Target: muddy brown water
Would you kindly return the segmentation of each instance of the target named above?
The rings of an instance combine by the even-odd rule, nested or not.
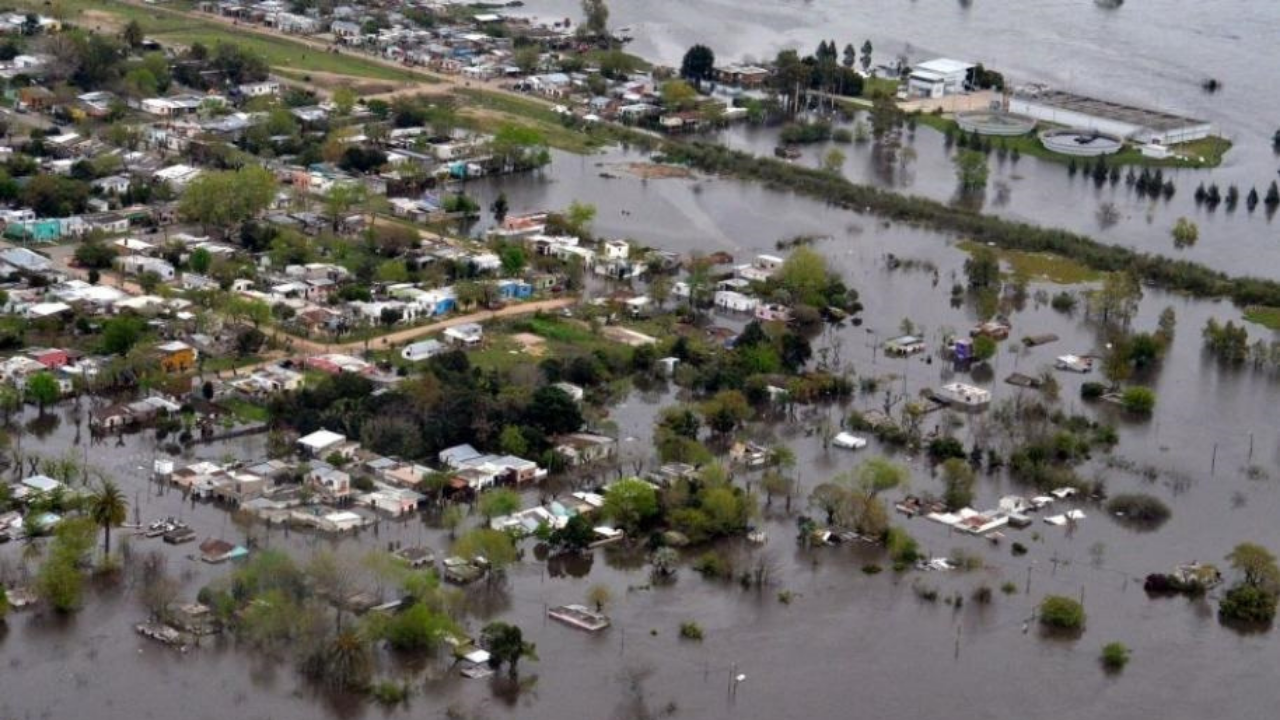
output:
[[[900,717],[926,706],[968,718],[1030,709],[1039,716],[1127,718],[1157,703],[1173,716],[1191,718],[1215,712],[1243,718],[1266,716],[1276,649],[1272,634],[1242,635],[1218,625],[1211,602],[1147,599],[1140,577],[1188,560],[1219,561],[1237,541],[1249,539],[1279,547],[1277,480],[1245,477],[1251,433],[1254,463],[1274,477],[1278,455],[1273,378],[1250,371],[1224,371],[1202,356],[1199,330],[1208,317],[1239,317],[1229,304],[1187,300],[1148,290],[1135,326],[1150,329],[1166,304],[1178,311],[1178,332],[1162,368],[1149,379],[1161,399],[1151,422],[1115,418],[1123,438],[1115,454],[1160,471],[1155,482],[1093,462],[1081,472],[1106,475],[1112,493],[1137,488],[1168,500],[1174,517],[1154,534],[1129,531],[1086,503],[1087,519],[1072,533],[1042,524],[1005,533],[1031,547],[1024,558],[917,518],[904,524],[933,555],[959,547],[985,554],[989,568],[972,573],[862,574],[863,563],[884,560],[868,548],[798,549],[793,520],[775,508],[762,522],[776,569],[774,585],[761,593],[703,580],[686,567],[673,586],[647,589],[647,572],[617,551],[598,550],[589,565],[555,573],[531,558],[512,571],[504,594],[473,599],[472,630],[495,616],[524,626],[542,658],[522,665],[527,688],[514,700],[482,681],[415,679],[411,705],[390,715],[438,716],[449,705],[495,717],[639,717],[638,696],[656,713],[672,703],[682,717]],[[817,245],[863,294],[865,324],[838,330],[843,361],[861,375],[891,376],[909,395],[952,376],[942,361],[888,360],[873,348],[909,316],[935,345],[946,328],[969,328],[974,313],[947,302],[965,257],[947,237],[881,223],[789,195],[723,181],[704,183],[699,193],[661,181],[615,180],[609,195],[627,199],[631,217],[601,207],[601,231],[631,234],[672,250],[727,249],[745,259],[789,233],[831,234]],[[22,612],[11,616],[0,647],[0,712],[17,717],[218,717],[381,716],[377,706],[318,697],[300,680],[288,661],[265,659],[228,641],[216,641],[183,656],[137,637],[131,627],[143,615],[131,587],[94,592],[85,611],[66,621]],[[90,461],[112,473],[139,502],[144,520],[181,514],[205,537],[256,538],[304,557],[321,546],[353,553],[399,541],[446,548],[444,535],[415,518],[344,540],[242,527],[216,506],[185,503],[179,493],[147,483],[155,442],[142,435],[89,448]],[[1060,342],[1016,354],[1004,348],[993,363],[995,378],[1039,369],[1059,353],[1090,351],[1097,341],[1089,324],[1032,303],[1014,316],[1014,338],[1033,331],[1058,333]],[[785,423],[751,429],[758,440],[789,443],[798,454],[797,474],[806,489],[880,451],[824,451],[813,429],[819,415],[840,416],[833,406]],[[1089,629],[1077,640],[1043,638],[1023,625],[1044,593],[1085,596]],[[597,637],[545,621],[545,606],[581,600],[595,582],[612,587],[614,628]],[[646,448],[655,412],[681,395],[661,386],[631,395],[611,413],[626,447]],[[190,560],[191,548],[137,539],[133,548],[164,551],[187,596],[226,569]],[[918,600],[911,584],[923,581],[945,596],[1009,581],[1019,590],[984,607],[968,601],[959,609]],[[517,208],[546,205],[564,186],[554,178],[546,185],[515,179],[502,183]],[[24,437],[25,451],[53,454],[76,448],[74,427],[64,407],[60,424],[46,438]],[[1134,660],[1118,678],[1102,673],[1097,658],[1101,645],[1116,639],[1134,648]],[[192,457],[261,456],[261,436],[195,449]],[[1063,407],[1093,415],[1110,413],[1077,401],[1081,377],[1061,374]],[[884,253],[935,263],[940,281],[927,272],[886,270]],[[993,477],[980,481],[978,507],[1020,487]],[[912,466],[914,489],[939,490],[920,458],[898,457]],[[677,627],[696,620],[707,633],[701,644],[677,639]],[[989,385],[999,401],[1020,391],[998,381]],[[23,548],[11,542],[0,555],[15,563]],[[855,407],[878,407],[878,396],[855,398]],[[1172,709],[1165,703],[1175,686],[1183,699]],[[747,676],[731,695],[730,672]],[[782,589],[795,595],[790,605],[777,601]],[[721,317],[716,322],[735,327],[742,319]]]
[[[452,705],[484,717],[647,717],[668,710],[687,718],[904,717],[927,713],[972,719],[1011,714],[1061,718],[1132,718],[1154,710],[1170,718],[1268,718],[1274,716],[1275,633],[1239,634],[1218,624],[1214,601],[1150,600],[1140,589],[1142,575],[1191,560],[1218,562],[1241,539],[1280,547],[1280,435],[1275,418],[1276,379],[1250,370],[1224,370],[1202,355],[1199,331],[1208,317],[1239,318],[1227,303],[1188,300],[1148,290],[1135,326],[1151,329],[1167,304],[1178,311],[1178,334],[1161,368],[1147,379],[1160,399],[1153,419],[1137,423],[1077,400],[1081,377],[1061,374],[1063,407],[1117,422],[1122,440],[1115,454],[1158,471],[1154,481],[1092,462],[1080,472],[1105,475],[1111,492],[1142,490],[1167,500],[1174,516],[1155,533],[1135,533],[1086,503],[1087,518],[1071,533],[1041,523],[1005,534],[1031,548],[1024,557],[920,519],[902,522],[933,555],[959,547],[983,553],[989,567],[973,573],[862,574],[864,563],[884,561],[868,547],[799,550],[779,500],[761,522],[776,569],[774,585],[762,593],[705,581],[685,567],[674,585],[652,588],[634,559],[612,549],[560,572],[530,558],[512,570],[504,593],[473,598],[472,629],[495,617],[518,623],[538,646],[541,661],[522,663],[526,689],[515,698],[486,681],[416,679],[410,706],[387,712],[371,704],[319,697],[300,681],[289,661],[266,658],[221,639],[182,656],[138,637],[131,627],[143,617],[133,586],[91,592],[86,609],[69,620],[16,612],[0,630],[0,716],[17,718],[440,717]],[[906,39],[939,54],[980,57],[1031,79],[1057,79],[1090,93],[1125,87],[1122,97],[1218,120],[1240,144],[1226,167],[1200,176],[1262,186],[1275,170],[1265,142],[1279,113],[1264,76],[1277,18],[1268,2],[1128,3],[1121,13],[1104,14],[1089,3],[1027,3],[1025,21],[1047,29],[1036,43],[994,3],[822,2],[675,2],[613,3],[616,23],[637,25],[638,51],[672,62],[706,31],[722,56],[733,59],[792,42],[809,48],[825,35],[864,35],[895,52]],[[597,231],[675,250],[726,250],[744,259],[798,233],[830,237],[817,245],[863,294],[865,325],[839,331],[842,357],[859,375],[893,375],[908,395],[951,377],[942,362],[890,361],[872,349],[909,316],[936,345],[944,328],[966,329],[975,319],[970,309],[949,306],[950,286],[964,259],[948,236],[894,226],[791,195],[729,181],[600,179],[598,163],[638,159],[615,153],[587,158],[559,155],[542,179],[510,178],[471,186],[485,204],[505,190],[515,211],[560,207],[577,198],[598,204]],[[303,557],[323,546],[352,554],[398,541],[445,549],[447,538],[417,518],[341,540],[240,526],[218,507],[190,502],[145,480],[156,453],[151,439],[137,436],[89,449],[90,461],[118,478],[145,520],[180,514],[204,537],[255,538]],[[1118,200],[1127,217],[1102,238],[1168,253],[1167,228],[1182,213],[1202,222],[1201,242],[1186,254],[1225,270],[1274,275],[1274,227],[1259,214],[1205,217],[1188,204],[1194,183],[1178,174],[1179,195],[1147,225],[1145,206]],[[997,169],[1013,188],[1009,205],[996,211],[1088,231],[1099,197],[1091,184],[1025,157],[1015,170]],[[1032,303],[1014,316],[1015,338],[1029,332],[1057,332],[1061,341],[1023,353],[1000,352],[994,363],[996,402],[1020,392],[999,381],[1011,371],[1035,371],[1059,354],[1096,348],[1091,326]],[[884,449],[875,446],[857,455],[824,450],[811,428],[831,407],[796,421],[751,429],[757,439],[792,445],[802,486],[808,488]],[[612,587],[614,628],[596,637],[546,621],[545,606],[579,601],[595,582]],[[1044,638],[1025,621],[1046,592],[1085,598],[1089,627],[1079,639]],[[625,445],[646,448],[654,415],[680,393],[663,387],[632,394],[612,411]],[[911,191],[944,199],[953,187],[938,136],[921,128]],[[132,548],[164,552],[187,597],[226,569],[190,560],[191,549],[137,538]],[[1019,589],[984,606],[968,601],[959,609],[918,600],[911,584],[925,582],[946,596],[1010,581]],[[64,407],[59,425],[43,438],[24,437],[26,452],[82,452]],[[260,457],[261,437],[198,448],[191,457]],[[1133,662],[1111,677],[1098,666],[1100,647],[1116,639],[1133,648]],[[885,270],[886,252],[936,263],[940,275]],[[977,507],[1023,489],[1000,477],[981,479]],[[922,460],[898,456],[912,468],[915,490],[939,490]],[[770,148],[771,135],[736,129],[726,139],[743,147]],[[537,0],[530,11],[577,15],[576,1]],[[1195,87],[1204,73],[1225,79],[1226,93],[1210,99]],[[698,621],[707,638],[699,644],[676,638],[683,621]],[[866,157],[851,148],[846,173],[869,178]],[[14,567],[25,548],[14,542],[0,547],[0,559]],[[880,398],[857,397],[852,406],[875,407]],[[1243,470],[1252,463],[1265,477],[1251,479]],[[794,594],[790,605],[776,600],[782,589]],[[746,677],[730,692],[732,672]]]

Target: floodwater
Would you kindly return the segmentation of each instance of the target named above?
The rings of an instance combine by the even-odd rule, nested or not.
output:
[[[1206,119],[1235,144],[1222,167],[1211,170],[1165,170],[1178,189],[1171,201],[1141,199],[1123,183],[1098,189],[1089,178],[1068,176],[1065,166],[1024,157],[1016,164],[998,162],[994,154],[985,210],[1021,220],[1079,231],[1107,242],[1193,260],[1233,274],[1280,277],[1280,226],[1259,209],[1246,213],[1243,198],[1253,186],[1263,195],[1280,165],[1271,148],[1271,136],[1280,125],[1280,96],[1265,89],[1274,85],[1266,59],[1274,56],[1273,39],[1280,30],[1280,14],[1265,0],[1185,3],[1169,0],[1133,3],[1112,11],[1085,0],[1018,2],[1016,22],[1010,22],[1009,3],[887,0],[648,0],[610,3],[612,26],[630,28],[631,52],[677,67],[686,48],[697,42],[709,44],[721,61],[766,59],[787,46],[811,53],[820,40],[833,39],[839,47],[872,39],[878,63],[905,53],[914,62],[941,55],[973,60],[1004,72],[1013,84],[1040,82],[1081,93]],[[950,201],[957,185],[939,133],[921,126],[911,144],[919,158],[889,180],[873,168],[869,146],[837,146],[849,156],[843,171],[853,181],[893,185],[905,192]],[[1235,212],[1196,206],[1192,194],[1201,183],[1239,187],[1242,200]],[[769,155],[775,145],[776,131],[735,129],[723,137],[731,145]],[[529,0],[520,12],[544,18],[578,17],[577,0]],[[1182,215],[1200,225],[1200,243],[1184,250],[1175,250],[1169,232]],[[1112,201],[1121,215],[1118,223],[1104,229],[1097,220],[1098,207]],[[831,144],[809,146],[801,162],[815,166]],[[1221,80],[1226,88],[1210,96],[1199,87],[1207,76]],[[1007,200],[998,200],[997,182],[1008,185]]]
[[[484,681],[415,679],[410,709],[387,712],[373,705],[332,703],[309,690],[287,662],[265,660],[225,639],[180,656],[132,633],[143,613],[130,586],[93,593],[84,611],[68,621],[22,613],[11,616],[0,647],[0,713],[20,717],[92,716],[105,718],[244,717],[439,715],[447,706],[496,717],[640,717],[674,707],[677,717],[846,717],[851,706],[870,717],[900,717],[923,708],[974,718],[1018,710],[1069,718],[1128,718],[1158,703],[1170,717],[1264,717],[1273,693],[1270,671],[1279,653],[1268,635],[1240,635],[1217,624],[1212,604],[1146,598],[1140,577],[1192,559],[1218,561],[1241,539],[1280,546],[1278,480],[1247,478],[1247,464],[1274,475],[1280,450],[1272,409],[1273,379],[1253,371],[1223,371],[1201,355],[1199,330],[1208,317],[1238,317],[1230,305],[1170,297],[1149,290],[1135,325],[1150,329],[1166,304],[1178,312],[1178,332],[1162,368],[1149,379],[1161,399],[1154,419],[1140,424],[1115,416],[1122,438],[1115,455],[1157,470],[1155,481],[1093,462],[1081,474],[1106,476],[1111,493],[1137,489],[1159,495],[1173,507],[1173,518],[1155,534],[1135,533],[1086,503],[1087,519],[1072,533],[1042,524],[1007,534],[1031,547],[1024,558],[920,519],[901,522],[935,555],[959,547],[984,554],[989,568],[971,573],[862,574],[863,563],[883,560],[870,548],[799,549],[780,499],[761,523],[771,538],[763,550],[740,548],[743,558],[762,551],[776,563],[773,585],[762,593],[703,580],[686,567],[674,585],[650,589],[643,564],[616,551],[597,550],[591,563],[562,575],[531,559],[512,570],[505,592],[475,591],[473,630],[495,616],[519,623],[537,644],[541,661],[521,664],[527,688],[514,699]],[[908,316],[936,346],[947,328],[964,330],[975,321],[971,309],[950,307],[950,287],[965,257],[945,236],[892,226],[804,199],[730,181],[592,179],[598,162],[624,162],[619,155],[581,159],[557,157],[552,183],[510,177],[472,189],[486,201],[501,188],[517,209],[555,206],[589,189],[600,206],[599,232],[632,235],[673,250],[728,250],[743,260],[798,232],[831,235],[817,245],[863,294],[865,324],[837,331],[842,363],[908,396],[952,376],[942,361],[888,360],[874,350]],[[186,504],[179,493],[147,483],[155,442],[143,435],[89,448],[89,459],[122,480],[145,520],[181,513],[203,537],[255,540],[303,555],[330,544],[354,554],[395,541],[447,548],[444,534],[415,519],[336,543],[307,534],[238,526],[216,506]],[[1028,351],[1002,351],[994,362],[996,402],[1020,392],[999,381],[1013,371],[1036,372],[1058,354],[1094,349],[1094,332],[1086,323],[1031,302],[1013,317],[1015,335],[1054,331],[1062,341]],[[754,429],[759,440],[785,442],[796,449],[802,495],[819,482],[856,466],[860,456],[824,449],[812,430],[822,416],[838,421],[840,407],[805,412],[799,421]],[[597,582],[614,589],[613,628],[596,638],[544,620],[545,606],[577,601]],[[1046,592],[1085,597],[1089,628],[1078,641],[1043,638],[1023,624]],[[627,452],[645,452],[656,410],[678,399],[678,392],[660,387],[632,394],[612,411]],[[188,596],[225,570],[188,559],[191,549],[136,538],[133,549],[163,551]],[[914,581],[937,587],[944,597],[1010,581],[1019,589],[985,607],[969,601],[960,609],[916,599]],[[67,409],[58,427],[42,440],[26,436],[23,451],[56,454],[78,447]],[[1116,639],[1134,648],[1134,662],[1117,678],[1103,674],[1096,659],[1101,645]],[[195,449],[193,457],[259,457],[261,437]],[[1106,418],[1110,411],[1076,401],[1081,377],[1060,375],[1064,408]],[[1017,488],[1004,479],[984,478],[979,484],[979,507]],[[938,271],[888,271],[884,253],[934,263]],[[898,458],[912,467],[916,491],[941,491],[920,458]],[[678,640],[677,627],[696,620],[707,634],[702,644]],[[17,564],[24,548],[10,543],[0,556]],[[878,396],[854,398],[853,408],[879,407]],[[747,677],[731,695],[728,678],[735,671]],[[1177,705],[1168,706],[1169,687],[1185,690]],[[795,595],[790,605],[776,600],[783,589]],[[958,431],[967,439],[975,421]]]
[[[1191,300],[1148,290],[1134,326],[1150,330],[1166,305],[1178,313],[1176,338],[1160,369],[1147,378],[1160,400],[1150,422],[1134,422],[1076,399],[1083,377],[1059,374],[1064,409],[1114,421],[1122,439],[1114,455],[1155,470],[1154,480],[1095,461],[1080,473],[1106,477],[1111,494],[1138,489],[1166,499],[1174,516],[1154,534],[1129,531],[1092,504],[1079,505],[1089,516],[1072,532],[1042,524],[1005,533],[1031,548],[1023,558],[921,519],[900,521],[935,555],[959,547],[983,554],[989,567],[972,573],[862,574],[864,563],[884,560],[867,547],[800,550],[779,499],[760,524],[770,537],[763,549],[777,565],[772,587],[759,593],[703,580],[686,567],[672,586],[650,588],[643,565],[615,550],[597,550],[590,564],[556,576],[532,558],[513,569],[504,592],[474,591],[472,629],[497,616],[523,626],[542,660],[521,665],[526,688],[514,699],[484,681],[416,679],[409,708],[387,712],[371,704],[335,704],[306,688],[287,661],[269,660],[221,639],[182,656],[136,636],[131,628],[144,614],[130,585],[94,591],[82,612],[68,620],[15,612],[0,631],[0,716],[22,718],[439,717],[451,706],[481,717],[582,718],[685,718],[900,717],[924,713],[971,719],[1014,713],[1036,717],[1126,719],[1152,711],[1177,720],[1216,716],[1248,719],[1274,716],[1277,646],[1270,633],[1241,635],[1218,624],[1214,603],[1148,599],[1140,577],[1192,559],[1218,563],[1236,542],[1249,540],[1280,548],[1280,433],[1274,420],[1275,378],[1249,369],[1224,370],[1201,354],[1200,328],[1209,317],[1239,318],[1239,310],[1225,303]],[[968,307],[952,308],[948,298],[965,258],[948,236],[897,226],[763,187],[718,179],[640,181],[610,167],[643,158],[619,152],[585,158],[558,154],[544,178],[502,178],[468,187],[485,205],[502,190],[515,211],[562,207],[577,198],[599,206],[596,231],[682,252],[726,250],[744,261],[795,234],[823,236],[816,245],[863,295],[865,324],[836,331],[842,363],[908,396],[952,377],[941,360],[887,360],[874,349],[909,317],[935,347],[947,328],[964,331],[976,320]],[[1225,118],[1252,75],[1221,71],[1228,94],[1210,103],[1193,88],[1178,96],[1167,90],[1195,80],[1204,57],[1234,63],[1249,52],[1246,35],[1275,28],[1262,3],[1205,2],[1164,15],[1171,2],[1137,3],[1105,16],[1088,3],[1020,3],[1024,17],[1055,25],[1042,58],[1006,29],[997,3],[977,3],[967,12],[950,3],[738,2],[722,25],[707,22],[715,3],[613,3],[616,21],[653,31],[652,47],[682,48],[696,27],[714,27],[726,49],[813,39],[800,25],[850,33],[876,26],[875,42],[903,36],[942,54],[993,56],[990,64],[1028,73],[1067,73],[1087,91],[1114,75],[1163,69],[1133,86],[1133,100],[1175,96],[1169,106],[1204,115],[1220,105]],[[186,517],[200,535],[286,547],[299,556],[330,545],[353,555],[394,541],[447,548],[443,533],[414,518],[337,542],[304,533],[240,526],[218,507],[185,502],[179,493],[147,482],[156,443],[140,435],[87,448],[88,459],[120,480],[144,522],[171,514]],[[1015,336],[1052,331],[1063,339],[1033,350],[998,353],[989,386],[999,401],[1021,392],[1000,381],[1014,370],[1033,374],[1058,354],[1096,349],[1090,325],[1030,301],[1013,318]],[[832,406],[751,433],[795,448],[801,493],[883,449],[854,454],[823,450],[813,428],[824,415],[836,420],[843,409]],[[592,637],[545,620],[545,606],[581,600],[596,582],[613,588],[613,629]],[[1084,596],[1089,628],[1076,640],[1045,638],[1024,623],[1046,593]],[[625,447],[645,451],[655,413],[680,395],[661,387],[632,394],[612,411]],[[162,551],[186,598],[227,569],[189,560],[192,549],[133,539],[133,551]],[[59,424],[43,437],[24,436],[23,453],[84,453],[68,408],[59,408]],[[959,608],[918,600],[911,583],[934,585],[943,596],[1013,581],[1019,591]],[[194,449],[192,458],[260,457],[261,436]],[[1116,639],[1133,648],[1133,661],[1119,676],[1107,676],[1097,663],[1100,647]],[[976,507],[1022,489],[1001,478],[982,478]],[[898,457],[913,469],[913,490],[941,492],[920,458]],[[938,273],[886,269],[888,253],[935,264]],[[702,644],[678,640],[677,627],[695,620],[707,634]],[[946,193],[945,180],[927,179],[921,162],[915,183],[923,194]],[[22,563],[23,545],[0,545],[0,560],[11,570]],[[1010,212],[1036,212],[1037,202],[1015,186]],[[1116,47],[1086,26],[1110,24]],[[880,406],[880,395],[850,401],[861,410]],[[1078,69],[1086,56],[1102,68],[1087,75]],[[1228,19],[1243,38],[1221,40]],[[1207,254],[1234,257],[1238,251],[1220,245]],[[1131,56],[1129,66],[1105,62],[1121,52]],[[957,431],[967,440],[982,415]],[[789,605],[776,600],[783,589],[795,596]],[[1250,262],[1274,268],[1260,252]],[[1244,133],[1246,114],[1230,121]],[[1198,32],[1201,43],[1176,42]],[[730,692],[734,672],[746,677]]]

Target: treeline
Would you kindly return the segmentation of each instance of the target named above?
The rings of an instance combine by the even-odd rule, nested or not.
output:
[[[889,219],[956,234],[1008,249],[1059,254],[1103,272],[1126,271],[1150,284],[1200,297],[1227,297],[1239,305],[1280,305],[1280,282],[1252,277],[1234,277],[1187,260],[1178,260],[1099,242],[1081,234],[988,215],[925,198],[905,195],[866,185],[859,185],[817,169],[807,168],[704,142],[669,142],[665,147],[666,161],[689,165],[704,171],[770,183],[853,210],[872,212]]]

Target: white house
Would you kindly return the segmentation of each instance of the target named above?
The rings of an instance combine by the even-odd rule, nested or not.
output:
[[[259,82],[240,84],[237,89],[244,97],[256,97],[273,96],[279,94],[280,90],[280,84],[275,81],[268,80]]]
[[[714,306],[720,309],[733,312],[752,312],[759,306],[759,300],[735,291],[727,290],[721,290],[714,293]]]
[[[168,183],[176,189],[180,189],[200,174],[200,169],[183,164],[177,164],[156,171],[153,175],[154,179]]]
[[[413,343],[403,348],[401,352],[401,357],[410,362],[417,362],[429,359],[445,350],[445,346],[438,340],[431,339]]]
[[[944,385],[935,393],[938,398],[952,405],[967,408],[979,408],[984,407],[990,403],[991,399],[990,391],[960,382],[953,382]]]
[[[477,345],[483,340],[483,328],[477,323],[466,323],[445,329],[443,336],[449,341],[454,344],[468,347]]]
[[[313,457],[325,457],[331,452],[336,450],[346,443],[346,438],[343,434],[321,429],[299,439],[297,443],[304,452]]]

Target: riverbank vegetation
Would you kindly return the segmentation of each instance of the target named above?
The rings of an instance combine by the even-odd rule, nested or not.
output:
[[[951,233],[1008,250],[1055,253],[1099,272],[1125,271],[1147,283],[1199,297],[1225,297],[1242,306],[1259,305],[1280,306],[1280,281],[1248,277],[1233,277],[1186,260],[1179,260],[1102,243],[1075,232],[986,215],[967,209],[916,196],[909,196],[866,185],[859,185],[827,172],[766,158],[704,142],[666,143],[663,157],[666,161],[688,165],[703,171],[763,182],[769,185],[795,191],[854,211],[874,213],[888,219]]]

